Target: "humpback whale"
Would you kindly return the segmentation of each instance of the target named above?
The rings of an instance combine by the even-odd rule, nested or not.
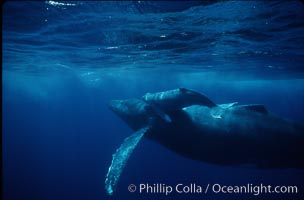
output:
[[[109,108],[124,121],[135,131],[131,136],[127,137],[123,143],[113,155],[112,163],[107,173],[105,182],[107,193],[111,195],[114,192],[120,176],[125,165],[129,157],[136,146],[143,137],[153,140],[173,151],[181,155],[194,160],[225,166],[233,166],[250,165],[260,168],[268,169],[275,168],[304,168],[304,125],[280,117],[268,111],[264,105],[255,104],[247,105],[240,105],[236,102],[224,104],[216,104],[204,95],[195,91],[184,88],[155,93],[148,93],[140,98],[121,100],[114,100],[109,103]]]

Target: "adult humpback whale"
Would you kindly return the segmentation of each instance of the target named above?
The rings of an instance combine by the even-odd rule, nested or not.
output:
[[[107,174],[105,183],[108,194],[113,194],[121,173],[130,155],[142,137],[145,136],[150,139],[154,140],[177,153],[187,157],[193,159],[225,166],[249,164],[254,165],[259,168],[304,168],[304,126],[288,120],[278,117],[271,113],[262,105],[237,105],[237,103],[222,104],[217,105],[205,96],[197,92],[183,88],[157,93],[148,93],[139,99],[115,100],[109,103],[110,108],[136,132],[124,140],[124,142],[113,155],[112,163]]]

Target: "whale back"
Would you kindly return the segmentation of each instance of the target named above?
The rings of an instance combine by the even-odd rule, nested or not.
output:
[[[240,105],[235,107],[236,110],[243,110],[257,112],[263,114],[268,114],[268,111],[264,105],[258,104],[251,104],[249,105]]]
[[[185,107],[187,107],[193,105],[201,105],[209,107],[216,107],[217,105],[204,95],[195,91],[189,89],[183,88],[179,88],[177,89],[155,93],[146,93],[142,98],[143,100],[152,105],[156,106],[160,109],[161,109],[165,112],[170,112],[175,110],[179,110]]]

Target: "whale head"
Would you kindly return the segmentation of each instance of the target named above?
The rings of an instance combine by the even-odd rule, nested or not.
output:
[[[137,130],[148,124],[150,119],[156,116],[155,115],[155,114],[152,107],[147,103],[144,101],[140,99],[127,99],[125,100],[114,100],[110,101],[108,105],[112,111],[128,124],[133,130]]]

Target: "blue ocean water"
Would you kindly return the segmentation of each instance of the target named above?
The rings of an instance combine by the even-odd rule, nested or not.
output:
[[[115,194],[108,197],[104,188],[105,176],[111,163],[112,155],[126,137],[132,134],[132,130],[107,107],[108,100],[139,97],[148,92],[156,92],[182,87],[190,88],[203,93],[217,103],[228,103],[237,101],[241,104],[259,103],[264,104],[272,113],[304,124],[304,4],[300,1],[197,1],[181,2],[114,1],[110,2],[86,1],[36,1],[11,1],[3,4],[2,91],[2,153],[3,197],[8,200],[87,199],[243,199],[304,199],[304,171],[296,169],[272,170],[262,170],[245,167],[224,167],[191,160],[176,154],[156,143],[144,138],[134,151],[123,172]],[[296,185],[299,189],[299,194],[264,194],[256,196],[251,194],[173,194],[166,196],[162,194],[143,194],[127,192],[128,184],[163,183],[168,185],[197,183],[203,185],[210,183],[219,183],[225,185],[267,184],[276,185]],[[245,156],[247,152],[238,152]]]

